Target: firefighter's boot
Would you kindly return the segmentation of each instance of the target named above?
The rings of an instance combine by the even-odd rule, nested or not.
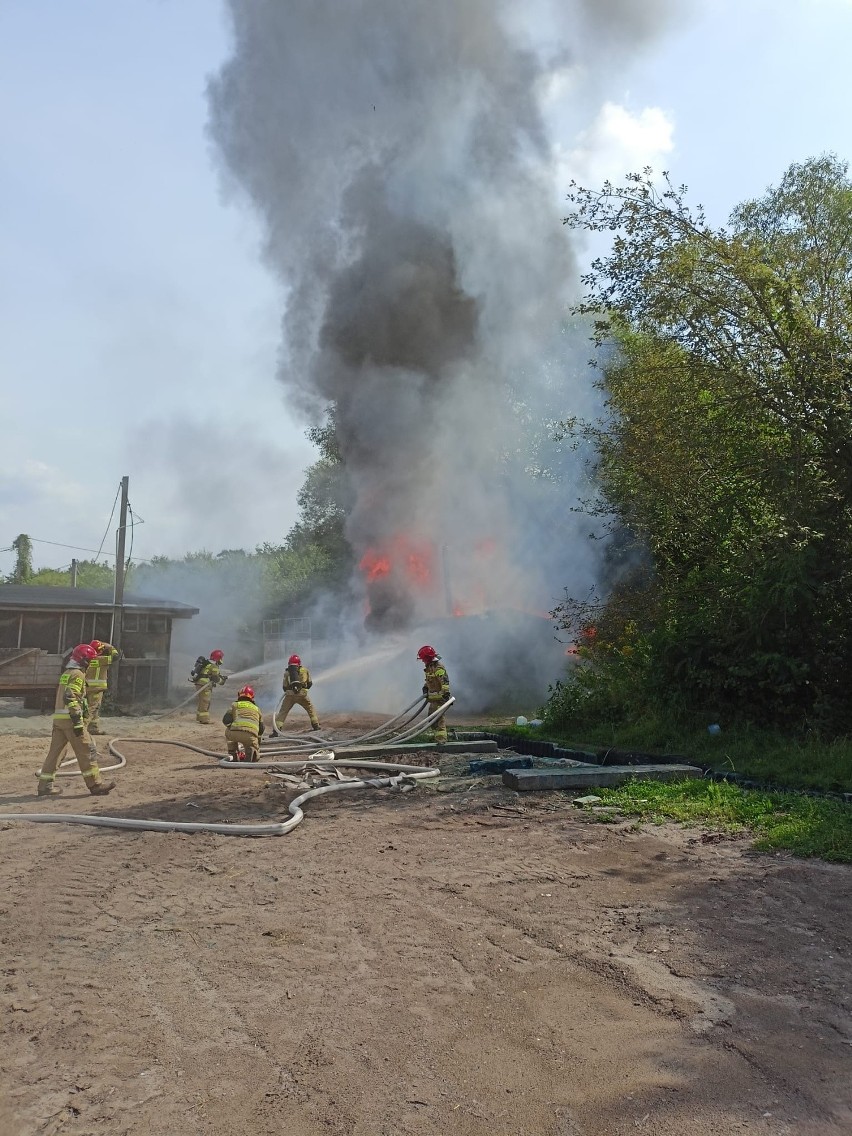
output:
[[[37,793],[37,797],[58,796],[63,792],[62,787],[56,785],[53,777],[43,777],[39,776],[39,781]]]
[[[89,791],[91,795],[99,796],[109,794],[116,786],[116,781],[111,781],[109,782],[98,782],[89,785]]]

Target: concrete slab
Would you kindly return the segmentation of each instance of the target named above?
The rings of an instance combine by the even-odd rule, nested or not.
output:
[[[604,787],[615,787],[631,779],[671,781],[702,776],[702,770],[692,765],[660,765],[610,766],[577,766],[571,769],[559,770],[555,769],[507,770],[501,775],[503,784],[518,791]]]

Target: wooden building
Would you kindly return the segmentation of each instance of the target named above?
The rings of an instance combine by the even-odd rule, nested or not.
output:
[[[74,588],[66,586],[33,586],[0,584],[0,696],[22,697],[27,708],[46,708],[52,705],[64,655],[79,643],[98,639],[109,642],[113,633],[113,596],[111,590]],[[122,661],[117,665],[117,689],[111,693],[121,707],[164,703],[168,692],[172,620],[192,618],[200,609],[179,602],[125,593],[123,605]]]

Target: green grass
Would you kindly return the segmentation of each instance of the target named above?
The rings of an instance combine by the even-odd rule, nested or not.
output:
[[[681,754],[687,762],[731,772],[784,789],[852,792],[852,739],[842,738],[824,741],[817,737],[793,738],[747,726],[724,728],[719,736],[708,735],[705,722],[686,726],[649,717],[639,722],[587,724],[573,732],[556,732],[492,722],[487,728],[519,737],[551,741],[569,748],[594,750],[606,747],[637,750],[658,755]],[[617,804],[624,813],[648,820],[703,824],[719,830],[750,832],[756,836],[755,848],[762,850],[783,849],[804,857],[813,856],[836,862],[852,863],[852,806],[839,801],[809,797],[782,791],[743,790],[732,784],[701,779],[675,783],[636,781],[616,790],[595,790],[609,804]]]
[[[707,734],[706,723],[685,726],[650,718],[636,723],[604,723],[583,726],[569,733],[500,724],[492,727],[513,735],[553,741],[560,745],[581,749],[608,747],[639,750],[655,754],[680,754],[689,762],[738,773],[782,788],[811,789],[834,792],[852,792],[852,738],[824,740],[814,736],[799,739],[747,726],[724,729],[718,737]]]
[[[595,792],[608,804],[617,805],[623,813],[653,822],[674,821],[689,824],[699,823],[726,832],[750,832],[756,835],[755,848],[759,850],[787,850],[800,857],[817,857],[831,862],[852,863],[852,808],[838,801],[808,797],[795,794],[745,791],[726,783],[694,779],[682,782],[666,783],[635,780],[617,789],[600,789]]]

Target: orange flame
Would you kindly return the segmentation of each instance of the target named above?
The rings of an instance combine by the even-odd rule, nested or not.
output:
[[[390,561],[386,556],[382,556],[368,550],[362,558],[359,564],[360,568],[364,573],[368,582],[373,582],[388,575],[391,569]]]
[[[368,549],[358,564],[368,583],[373,583],[394,573],[398,573],[419,589],[427,589],[433,585],[433,570],[434,552],[430,544],[414,541],[402,533],[392,538],[382,549]]]

